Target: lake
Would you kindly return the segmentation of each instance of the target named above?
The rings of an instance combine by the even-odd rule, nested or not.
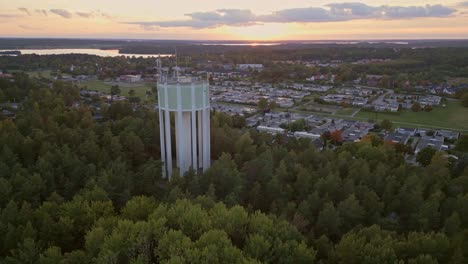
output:
[[[165,57],[172,56],[172,54],[120,54],[118,50],[112,50],[90,49],[21,49],[17,50],[0,50],[0,52],[5,51],[20,51],[22,55],[30,54],[45,55],[50,55],[73,54],[82,54],[95,55],[103,57],[113,57],[122,56],[133,57],[131,56],[148,58],[153,57],[159,57],[157,56]]]

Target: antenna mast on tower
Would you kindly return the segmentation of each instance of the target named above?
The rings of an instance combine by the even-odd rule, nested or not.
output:
[[[158,58],[156,60],[156,64],[158,76],[158,82],[162,82],[163,81],[162,72],[162,68],[160,56],[158,53]]]
[[[175,72],[175,73],[176,76],[175,76],[178,80],[179,75],[178,60],[177,53],[177,49],[175,46],[175,65],[176,63]]]

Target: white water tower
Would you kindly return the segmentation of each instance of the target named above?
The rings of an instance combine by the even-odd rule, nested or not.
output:
[[[182,177],[191,167],[195,170],[202,169],[204,171],[210,167],[210,109],[209,86],[207,81],[192,77],[186,77],[176,76],[172,78],[163,78],[160,71],[160,76],[158,84],[158,94],[159,116],[161,147],[161,159],[163,163],[163,177],[171,178],[173,166],[172,158],[171,123],[171,116],[173,116],[175,123],[176,165]]]

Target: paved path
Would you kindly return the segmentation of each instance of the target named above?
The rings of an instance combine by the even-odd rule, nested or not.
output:
[[[357,113],[359,113],[361,110],[361,108],[358,108],[357,110],[352,113],[351,117],[355,117]]]

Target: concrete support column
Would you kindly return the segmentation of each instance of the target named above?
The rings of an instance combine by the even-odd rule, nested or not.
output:
[[[178,132],[179,130],[180,132],[179,121],[179,116],[177,112],[174,115],[174,123],[175,127],[174,132],[175,130],[175,134],[176,152],[176,166],[179,166],[181,158],[180,157],[180,151],[177,150],[179,150],[180,142],[180,136]]]
[[[191,141],[192,130],[191,127],[191,113],[188,111],[182,113],[182,125],[180,130],[181,142],[180,140],[182,151],[180,155],[181,161],[181,168],[180,166],[181,176],[183,176],[188,171],[190,167],[192,162]]]
[[[176,123],[176,143],[178,162],[177,161],[180,176],[183,176],[184,172],[184,160],[183,156],[185,152],[185,147],[183,133],[185,128],[183,124],[182,102],[181,92],[181,88],[179,84],[177,84],[177,102]]]
[[[209,109],[205,108],[204,107],[203,114],[203,122],[202,120],[203,126],[203,171],[205,171],[209,168],[210,164],[210,151],[209,153],[210,146],[209,129],[210,131],[209,114]]]
[[[207,156],[208,162],[207,160],[207,165],[206,169],[210,168],[211,164],[211,136],[210,129],[211,131],[210,120],[210,114],[211,110],[209,105],[207,108],[206,118],[207,120],[207,128],[206,133],[207,143],[206,141],[207,149]]]
[[[160,149],[161,153],[162,169],[162,177],[165,178],[167,177],[167,166],[165,156],[166,156],[165,149],[165,140],[164,121],[163,112],[160,107],[160,102],[159,103],[159,118],[160,138]],[[160,101],[160,100],[158,97],[158,101]]]
[[[197,139],[196,118],[196,109],[195,111],[196,106],[195,97],[196,99],[195,92],[195,88],[193,84],[191,86],[192,103],[191,120],[191,132],[192,139],[191,137],[192,155],[192,161],[191,165],[192,169],[196,170],[197,168]]]
[[[208,95],[207,97],[208,90],[207,92],[208,87],[204,87],[204,92],[202,102],[203,109],[202,112],[202,123],[203,147],[203,171],[205,171],[208,169],[210,161],[209,144],[209,140],[210,140],[208,136],[209,126],[209,102],[207,102],[207,98],[209,101]]]
[[[165,134],[166,144],[165,142],[166,150],[166,165],[168,178],[170,179],[172,175],[172,162],[171,133],[170,118],[170,114],[169,110],[165,109],[164,112],[165,116],[164,121],[165,125],[164,126],[165,130]],[[166,108],[169,104],[168,103],[168,97],[167,86],[164,87],[165,91],[165,98],[164,98]]]
[[[203,139],[202,120],[202,111],[197,111],[198,121],[198,168],[203,168]]]

